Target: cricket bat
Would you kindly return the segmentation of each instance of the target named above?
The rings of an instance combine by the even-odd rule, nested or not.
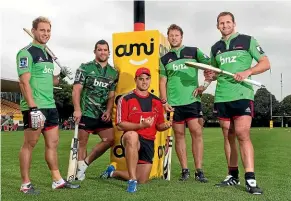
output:
[[[189,67],[195,68],[203,70],[211,70],[217,73],[219,73],[233,77],[234,75],[234,74],[224,70],[218,69],[220,68],[213,67],[213,66],[201,63],[191,62],[185,62],[185,65]],[[254,80],[248,79],[244,79],[243,81],[250,84],[260,87],[262,87],[264,88],[265,86],[259,82]]]
[[[171,164],[172,152],[172,148],[173,138],[171,134],[172,134],[172,128],[170,128],[168,132],[167,138],[166,142],[165,155],[163,163],[163,175],[164,179],[170,181],[171,171]],[[174,112],[170,112],[170,121],[173,121],[173,118]]]
[[[74,136],[71,143],[71,148],[70,152],[69,163],[67,177],[67,181],[69,181],[70,182],[75,180],[77,170],[78,152],[78,147],[79,143],[78,138],[78,124],[75,124],[75,127]]]

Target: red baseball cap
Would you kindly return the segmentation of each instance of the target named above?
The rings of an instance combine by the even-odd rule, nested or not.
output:
[[[150,70],[148,68],[142,67],[138,69],[137,70],[135,74],[136,78],[137,77],[143,74],[148,74],[146,75],[151,76]]]

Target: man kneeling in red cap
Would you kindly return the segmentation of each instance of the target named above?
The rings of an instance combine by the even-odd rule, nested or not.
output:
[[[116,177],[128,180],[128,186],[127,191],[132,193],[137,191],[137,183],[145,183],[148,181],[152,166],[154,154],[154,144],[155,136],[157,131],[164,131],[170,128],[173,122],[165,122],[164,117],[164,112],[161,101],[160,99],[148,91],[151,80],[151,74],[149,69],[145,68],[139,68],[135,74],[135,78],[136,88],[132,91],[124,95],[119,99],[116,111],[116,124],[118,129],[125,132],[124,133],[121,138],[121,144],[124,148],[127,167],[128,171],[116,171],[113,163],[102,173],[101,177],[105,178]]]

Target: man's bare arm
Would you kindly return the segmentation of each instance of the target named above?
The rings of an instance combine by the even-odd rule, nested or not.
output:
[[[161,76],[159,80],[159,84],[160,96],[161,100],[167,100],[167,87],[166,89],[167,82],[167,78],[162,76]]]
[[[113,108],[114,102],[115,92],[114,91],[110,91],[108,96],[107,107],[107,112],[110,112],[111,113]]]
[[[258,62],[254,67],[250,68],[251,74],[251,75],[255,75],[260,74],[270,69],[270,64],[269,60],[267,56],[262,56],[264,57],[260,58]]]
[[[161,132],[169,129],[170,128],[172,124],[169,122],[164,122],[164,123],[156,125],[156,127],[157,131]]]
[[[247,78],[252,75],[256,75],[264,72],[270,69],[270,64],[269,59],[265,56],[264,56],[260,58],[257,64],[253,67],[248,69],[248,70],[241,72],[239,72],[234,75],[234,79],[238,81],[241,81]]]
[[[74,84],[73,87],[72,95],[72,99],[74,107],[74,110],[77,111],[81,111],[80,102],[80,98],[83,87],[81,84]]]
[[[58,76],[53,76],[53,85],[56,86],[59,84],[59,76],[57,75]]]
[[[27,103],[30,108],[33,107],[37,107],[37,106],[34,101],[32,94],[32,90],[30,84],[30,80],[31,74],[28,72],[25,73],[21,75],[19,81],[20,79],[19,85],[22,93]]]

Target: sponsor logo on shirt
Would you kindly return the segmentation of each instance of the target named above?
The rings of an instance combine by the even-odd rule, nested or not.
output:
[[[256,47],[260,54],[264,54],[264,53],[263,49],[259,46]]]
[[[241,45],[236,45],[238,46],[234,46],[233,49],[243,49],[243,46]]]
[[[99,81],[95,79],[94,80],[93,86],[94,85],[95,86],[104,87],[102,88],[107,88],[109,84],[110,83],[104,83],[106,82]]]
[[[80,80],[82,73],[80,69],[79,68],[76,72],[75,77],[75,81],[78,81],[76,82],[80,81]]]
[[[173,64],[173,70],[176,71],[186,69],[188,69],[188,67],[184,64]]]
[[[51,68],[47,68],[46,64],[43,71],[44,74],[53,74],[53,69]]]
[[[19,59],[19,68],[23,68],[21,69],[26,68],[28,67],[28,57],[23,57]]]
[[[220,57],[220,64],[222,65],[228,63],[235,63],[237,60],[236,61],[237,57],[238,56],[230,56],[232,57],[227,57],[223,58],[225,57]]]
[[[42,57],[39,57],[38,62],[43,62],[44,61]]]
[[[144,119],[141,115],[140,119],[140,123],[143,123],[141,122],[145,121],[145,117]],[[154,119],[154,117],[149,117],[152,119]],[[149,118],[148,116],[147,118]]]
[[[173,61],[171,58],[170,58],[167,63],[169,63]]]
[[[245,111],[247,113],[251,113],[251,110],[249,106]]]

